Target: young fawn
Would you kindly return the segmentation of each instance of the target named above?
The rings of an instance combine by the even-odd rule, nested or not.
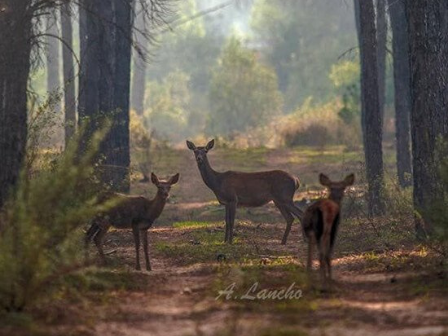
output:
[[[308,251],[307,270],[311,270],[313,247],[317,244],[319,253],[320,269],[321,275],[325,285],[331,280],[331,256],[340,219],[341,209],[341,202],[346,188],[354,183],[355,178],[354,174],[348,175],[343,181],[335,182],[331,181],[326,175],[320,173],[319,178],[321,184],[329,189],[330,194],[327,199],[322,199],[310,205],[305,211],[302,222],[302,226],[304,235],[308,241]]]
[[[139,254],[140,246],[140,236],[143,236],[143,245],[147,271],[151,270],[148,251],[148,242],[147,231],[162,212],[169,196],[169,192],[172,185],[177,183],[179,179],[179,174],[174,175],[166,181],[160,181],[153,172],[151,175],[151,181],[158,189],[156,196],[151,200],[141,196],[129,196],[115,193],[111,196],[118,198],[118,202],[116,206],[106,212],[101,214],[94,219],[87,233],[86,240],[86,245],[93,239],[98,249],[100,256],[105,264],[105,258],[102,246],[104,237],[110,226],[120,229],[132,229],[134,237],[136,256],[136,269],[140,271],[140,258]]]

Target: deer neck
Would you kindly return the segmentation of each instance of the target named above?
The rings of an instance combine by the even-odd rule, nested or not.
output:
[[[163,210],[166,203],[166,198],[162,197],[158,192],[155,197],[151,202],[151,204],[149,208],[149,215],[154,219],[158,218]]]
[[[202,164],[197,164],[204,182],[210,189],[214,190],[218,188],[219,184],[218,177],[218,172],[214,171],[209,162],[207,157],[206,156]]]
[[[336,196],[329,194],[331,195],[327,198],[330,200],[334,202],[340,206],[342,201],[342,198],[338,197],[334,197]]]

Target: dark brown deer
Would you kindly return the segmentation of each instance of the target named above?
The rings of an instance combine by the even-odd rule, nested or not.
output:
[[[148,241],[147,232],[154,222],[161,214],[168,198],[171,186],[179,181],[179,174],[174,175],[166,181],[160,181],[153,172],[150,177],[152,182],[158,189],[156,196],[151,200],[141,196],[131,196],[115,193],[110,196],[117,198],[117,205],[106,212],[101,214],[94,219],[87,233],[86,244],[93,239],[98,249],[100,256],[105,264],[105,258],[102,246],[104,237],[110,226],[120,229],[132,229],[134,237],[136,256],[136,269],[140,271],[140,258],[139,254],[140,246],[140,235],[143,239],[143,245],[147,271],[151,270],[151,268],[148,251]]]
[[[348,175],[343,181],[335,182],[331,181],[326,175],[320,173],[319,178],[321,184],[329,189],[329,195],[327,199],[322,199],[310,205],[305,211],[302,222],[303,233],[308,242],[308,253],[307,268],[310,272],[312,265],[312,255],[314,247],[317,243],[318,248],[321,276],[325,285],[332,279],[331,268],[331,256],[340,219],[341,211],[341,203],[346,188],[354,183],[355,178],[354,174]]]
[[[225,238],[225,242],[232,243],[235,216],[237,207],[257,207],[262,206],[272,201],[280,211],[286,221],[286,229],[281,243],[285,245],[295,216],[299,218],[303,215],[302,211],[294,205],[293,200],[294,195],[300,184],[299,179],[286,172],[279,170],[249,173],[232,171],[222,172],[218,172],[212,169],[208,160],[207,153],[214,147],[214,140],[212,140],[204,147],[196,147],[194,143],[187,141],[188,148],[194,152],[195,158],[204,183],[214,192],[219,203],[225,206],[226,213],[225,218],[226,223]]]

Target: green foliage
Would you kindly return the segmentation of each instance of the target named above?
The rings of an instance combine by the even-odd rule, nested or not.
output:
[[[271,66],[275,68],[278,76],[280,89],[285,95],[285,107],[287,111],[293,110],[311,96],[318,102],[325,102],[333,96],[334,91],[331,83],[328,78],[331,67],[344,52],[357,44],[352,3],[346,4],[332,0],[315,1],[303,0],[290,0],[280,1],[258,0],[254,2],[252,17],[252,26],[257,42],[263,45],[261,52]]]
[[[130,111],[130,139],[131,161],[144,176],[148,177],[150,172],[150,168],[152,155],[153,143],[152,134],[148,132],[144,125],[142,118],[135,113],[135,111]]]
[[[325,104],[313,105],[310,97],[297,111],[292,114],[284,116],[277,121],[277,128],[283,139],[284,144],[289,147],[303,145],[320,147],[321,149],[330,144],[342,144],[346,145],[348,149],[353,150],[360,144],[361,134],[360,128],[358,123],[347,124],[340,121],[339,114],[342,108],[342,102],[336,99]]]
[[[163,140],[169,140],[179,141],[185,138],[189,134],[188,125],[190,111],[189,107],[190,101],[190,92],[188,88],[190,79],[186,73],[179,71],[169,73],[162,83],[154,82],[150,84],[146,103],[147,107],[146,111],[144,115],[146,122],[155,133],[155,138]]]
[[[222,51],[219,64],[214,68],[209,96],[210,102],[210,115],[208,131],[214,134],[231,136],[238,132],[244,132],[249,128],[267,124],[272,118],[280,113],[282,102],[281,94],[277,89],[277,79],[274,71],[258,61],[254,52],[244,48],[241,41],[237,37],[232,37],[227,42]]]
[[[338,114],[341,119],[347,124],[352,124],[359,121],[361,111],[360,90],[360,72],[359,61],[343,61],[336,64],[332,65],[329,77],[337,91],[338,94],[342,95],[342,101],[343,105]]]
[[[27,175],[28,169],[23,169],[16,192],[5,207],[0,223],[0,306],[8,311],[20,311],[40,297],[49,295],[65,275],[79,270],[85,267],[82,252],[83,233],[82,228],[91,217],[115,204],[114,200],[104,203],[99,202],[93,187],[95,164],[98,148],[106,133],[105,130],[95,133],[85,154],[79,155],[78,146],[80,135],[68,145],[66,151],[54,160],[50,169],[41,169],[32,177]]]
[[[219,55],[222,42],[222,38],[206,32],[204,25],[203,17],[198,17],[193,20],[189,20],[197,11],[196,1],[192,0],[178,1],[178,20],[185,23],[174,27],[173,31],[166,32],[160,39],[160,47],[155,52],[156,61],[149,66],[148,76],[150,83],[156,81],[162,84],[169,74],[181,72],[187,75],[189,80],[188,88],[192,98],[192,102],[194,109],[204,110],[206,106],[205,94],[208,90],[211,73],[211,69]]]

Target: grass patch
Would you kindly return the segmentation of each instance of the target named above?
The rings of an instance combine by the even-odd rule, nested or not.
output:
[[[184,221],[182,222],[175,222],[171,225],[175,228],[200,228],[207,227],[213,225],[209,222],[199,221]]]

